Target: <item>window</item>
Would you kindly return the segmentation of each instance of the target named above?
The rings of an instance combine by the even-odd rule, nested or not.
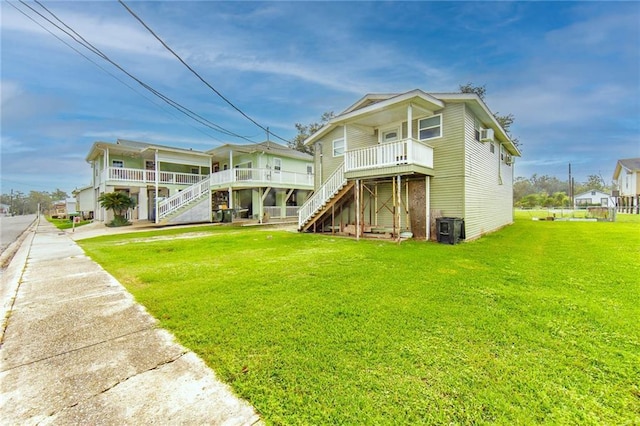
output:
[[[112,160],[112,167],[119,168],[124,168],[124,164],[123,160]]]
[[[308,164],[306,167],[307,173],[308,175],[312,175],[313,173],[313,166],[312,164]]]
[[[343,138],[339,139],[337,139],[333,141],[333,157],[336,157],[344,155],[345,147],[345,142]]]
[[[399,140],[400,136],[400,133],[399,128],[395,128],[391,129],[383,130],[380,133],[380,143],[384,143],[393,142]]]
[[[273,161],[273,168],[275,172],[280,172],[282,168],[282,160],[279,158],[274,158]]]
[[[155,163],[156,162],[147,160],[145,163],[145,166],[146,170],[155,170]]]
[[[442,136],[442,128],[441,130],[442,122],[442,115],[436,115],[431,117],[430,117],[419,120],[419,128],[418,128],[420,140],[430,139],[440,137]]]
[[[199,174],[199,168],[197,167],[191,167],[191,174]]]
[[[491,153],[495,153],[495,145],[493,142],[489,144],[490,150]]]

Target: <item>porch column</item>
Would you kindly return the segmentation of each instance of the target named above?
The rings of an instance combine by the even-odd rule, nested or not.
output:
[[[155,182],[155,195],[154,193],[155,201],[154,199],[155,205],[154,220],[156,224],[159,223],[158,212],[158,207],[159,201],[158,202],[159,179],[159,172],[158,155],[158,151],[156,148],[154,155],[154,164],[155,168],[154,172]]]
[[[356,239],[359,240],[360,234],[360,180],[356,178],[354,190],[355,189],[356,212]]]
[[[412,139],[412,104],[410,103],[407,108],[407,137],[408,139]]]
[[[344,150],[346,153],[348,145],[347,138],[347,127],[346,123],[343,127],[343,132],[344,146]]]
[[[430,210],[430,177],[428,174],[425,178],[426,182],[425,181],[426,192],[425,196],[426,202],[426,241],[430,240],[431,221]]]
[[[138,220],[144,220],[149,219],[148,206],[148,201],[147,186],[141,187],[138,196]]]
[[[407,150],[406,154],[406,158],[407,162],[411,163],[413,161],[412,150],[413,145],[412,138],[412,104],[410,103],[407,107],[407,137],[408,139],[406,143]]]
[[[234,182],[235,180],[235,173],[233,167],[233,152],[234,151],[230,150],[229,155],[229,172],[231,175],[231,181]],[[228,200],[229,204],[228,207],[229,209],[233,208],[233,194],[232,187],[228,187]]]

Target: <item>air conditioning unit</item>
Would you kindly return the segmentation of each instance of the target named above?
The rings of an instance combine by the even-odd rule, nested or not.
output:
[[[513,163],[513,157],[511,155],[507,155],[505,159],[505,163],[508,165],[512,165]]]
[[[480,131],[480,141],[482,142],[486,142],[493,141],[494,139],[494,130],[492,129],[487,129],[481,128]]]

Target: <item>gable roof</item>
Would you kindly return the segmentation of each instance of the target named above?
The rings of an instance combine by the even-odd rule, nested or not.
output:
[[[218,157],[228,156],[230,151],[234,152],[250,154],[255,152],[264,153],[269,153],[280,156],[308,161],[313,161],[313,157],[308,154],[271,141],[265,141],[260,143],[248,144],[226,144],[206,151],[207,154]]]
[[[382,110],[391,106],[402,104],[410,104],[426,110],[435,111],[443,109],[447,103],[466,103],[481,121],[493,129],[498,138],[512,155],[518,156],[522,154],[495,118],[482,99],[474,93],[427,93],[419,89],[415,89],[404,93],[375,93],[367,94],[341,113],[330,120],[322,128],[305,140],[305,146],[317,141],[336,127],[344,124],[356,117],[362,117]]]
[[[190,154],[198,156],[209,156],[201,151],[190,149],[180,148],[144,142],[134,141],[122,139],[117,139],[115,143],[99,141],[94,142],[85,160],[90,161],[95,159],[101,154],[100,150],[107,148],[116,150],[122,152],[136,154],[142,154],[148,151],[152,151],[156,150],[168,152],[173,152],[186,154]]]
[[[640,158],[630,158],[628,159],[622,159],[618,161],[614,170],[613,179],[617,180],[623,168],[627,170],[628,172],[632,173],[636,172],[640,172]]]

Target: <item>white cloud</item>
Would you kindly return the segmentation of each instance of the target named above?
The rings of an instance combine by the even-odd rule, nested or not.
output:
[[[7,136],[0,136],[0,142],[1,150],[3,155],[23,153],[36,151],[38,149],[23,142]]]

